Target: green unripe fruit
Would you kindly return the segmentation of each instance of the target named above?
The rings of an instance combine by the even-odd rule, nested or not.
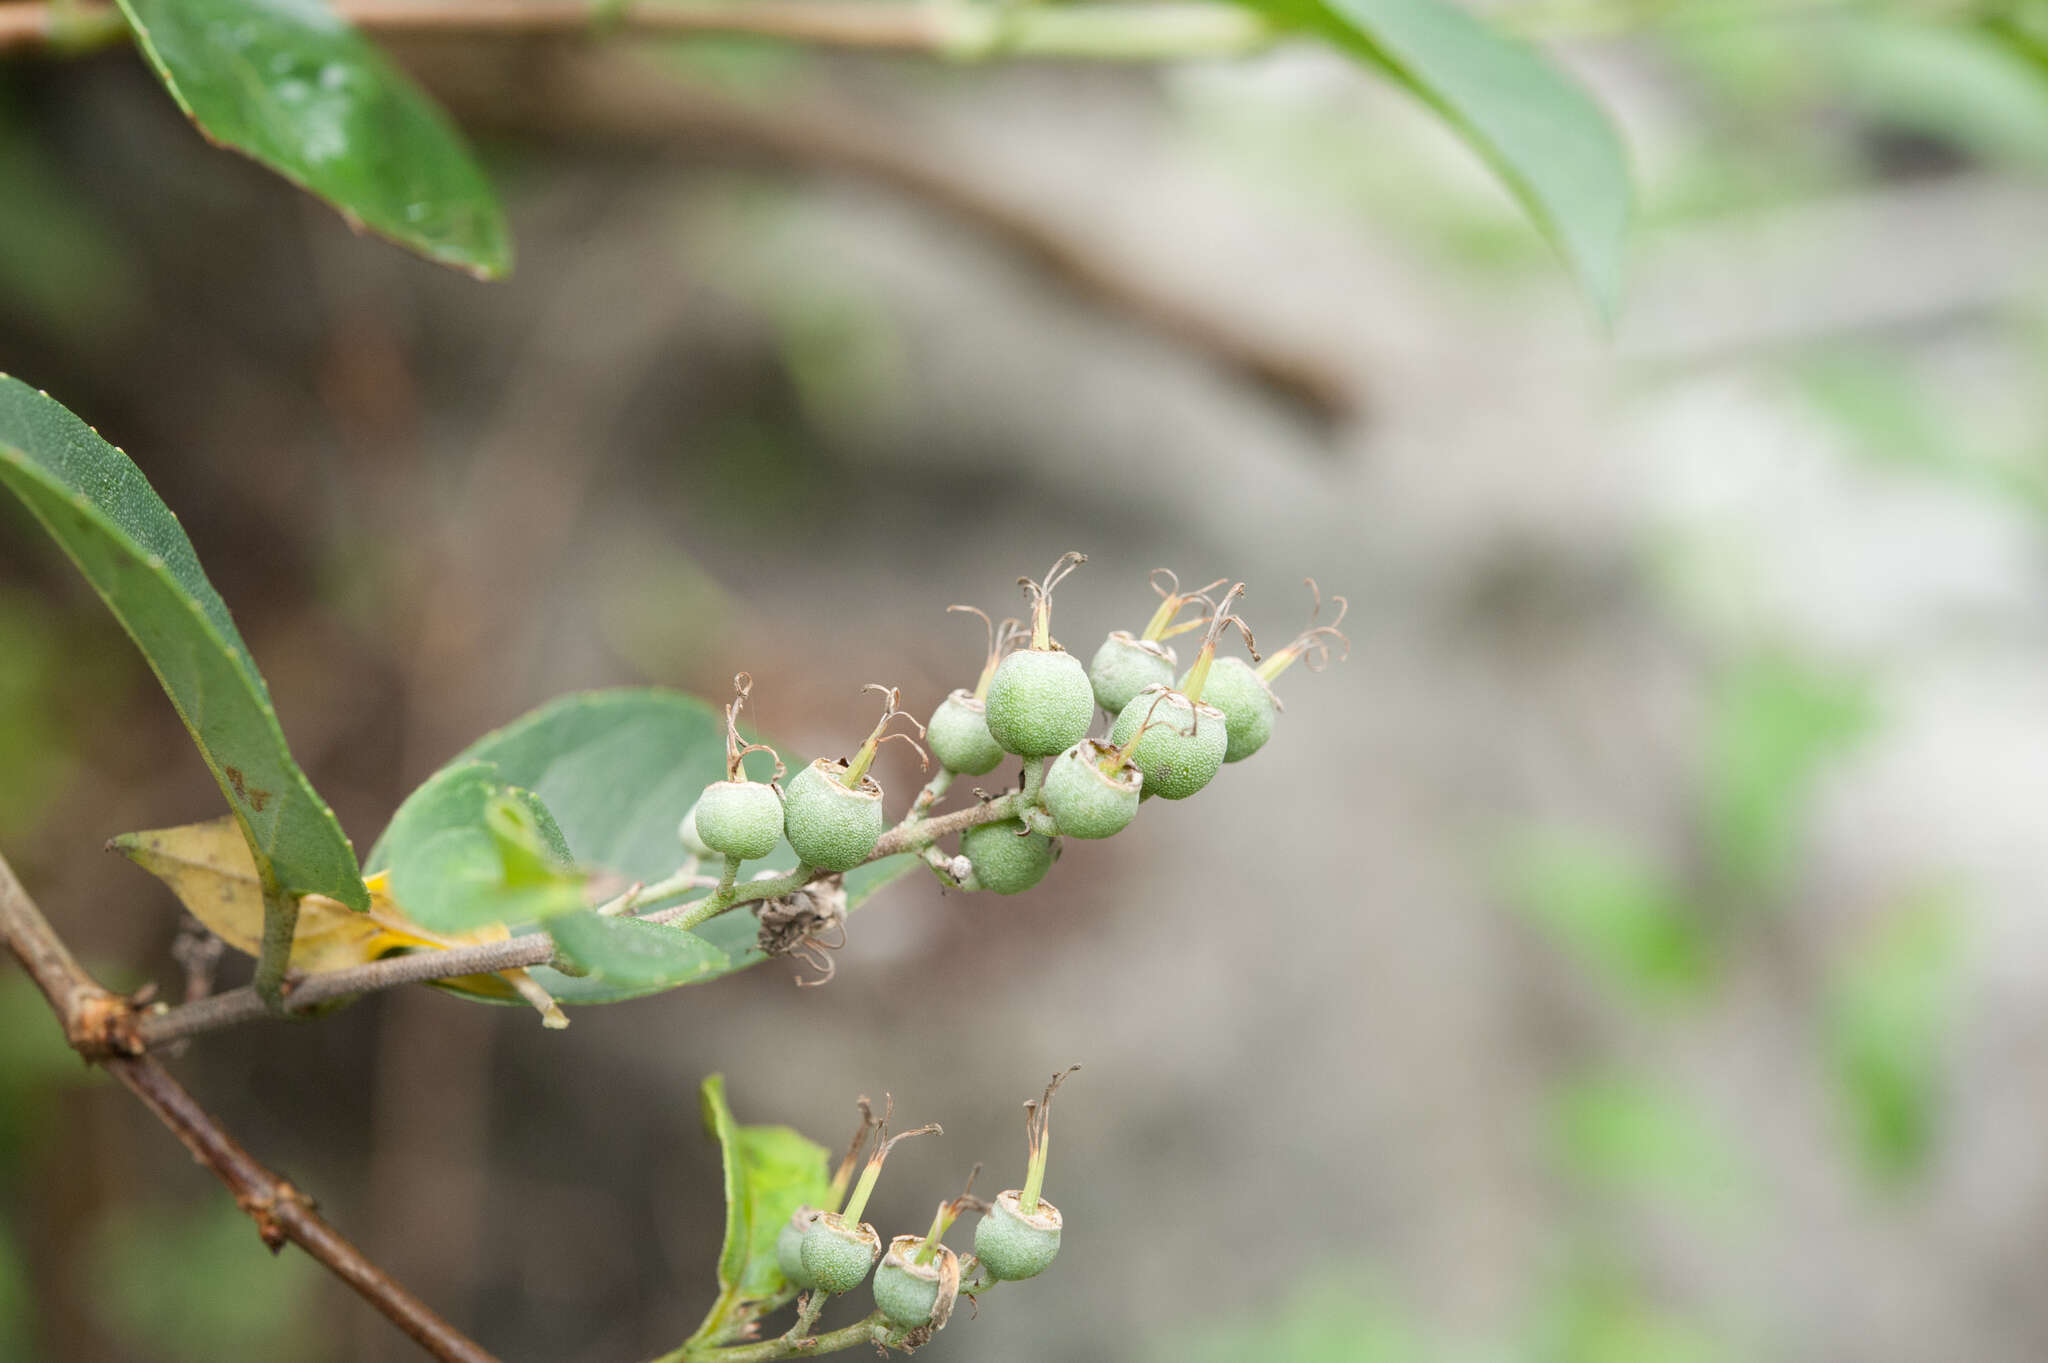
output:
[[[1033,1214],[1021,1211],[1021,1190],[1010,1190],[999,1195],[990,1211],[977,1224],[974,1241],[975,1255],[997,1281],[1015,1281],[1036,1277],[1051,1264],[1061,1244],[1062,1216],[1050,1202],[1040,1199]]]
[[[982,775],[994,770],[1005,754],[988,729],[986,704],[967,691],[955,689],[934,711],[926,730],[926,745],[945,770],[958,774]]]
[[[851,1290],[865,1280],[881,1248],[879,1235],[872,1225],[862,1223],[849,1227],[839,1213],[826,1213],[804,1234],[800,1247],[802,1269],[814,1280],[816,1289],[833,1294],[840,1294]]]
[[[816,1207],[805,1205],[799,1207],[779,1231],[775,1247],[777,1262],[786,1279],[799,1289],[810,1290],[816,1286],[815,1280],[803,1266],[801,1256],[801,1246],[804,1236],[825,1214]]]
[[[999,894],[1014,894],[1031,888],[1042,880],[1058,857],[1058,843],[1042,834],[1028,831],[1020,820],[1012,819],[973,827],[962,834],[961,847],[981,887]]]
[[[697,828],[698,805],[694,804],[680,822],[678,828],[678,837],[687,852],[693,857],[706,858],[718,855],[703,840]]]
[[[1227,738],[1224,761],[1230,763],[1241,761],[1257,752],[1270,739],[1277,712],[1277,704],[1270,687],[1251,664],[1233,656],[1214,659],[1203,689],[1202,700],[1224,712]],[[1179,684],[1185,688],[1188,679],[1184,677]]]
[[[1129,764],[1113,775],[1102,770],[1101,759],[1115,750],[1092,740],[1075,745],[1052,761],[1045,776],[1042,797],[1061,834],[1086,839],[1106,838],[1122,830],[1134,818],[1139,805],[1142,774]]]
[[[790,783],[784,795],[784,832],[797,856],[807,865],[839,873],[863,864],[872,853],[885,828],[881,788],[872,778],[863,776],[857,789],[846,787],[839,777],[849,769],[843,761],[819,758],[800,771]]]
[[[1143,794],[1178,800],[1191,796],[1208,784],[1220,769],[1228,741],[1224,712],[1205,702],[1190,703],[1181,693],[1149,690],[1136,697],[1121,711],[1112,730],[1112,741],[1119,747],[1130,745],[1140,726],[1152,721],[1131,749],[1131,760],[1143,774]]]
[[[1086,670],[1075,656],[1056,649],[1024,649],[1004,656],[990,682],[986,699],[986,725],[995,742],[1006,752],[1030,758],[1054,755],[1085,738],[1093,719],[1095,700]]]
[[[717,854],[758,860],[772,854],[783,835],[783,805],[770,784],[727,780],[707,786],[692,815],[699,839]]]
[[[958,1280],[957,1257],[952,1249],[940,1245],[930,1263],[919,1264],[914,1256],[925,1241],[917,1234],[894,1237],[879,1267],[875,1271],[872,1290],[877,1307],[890,1323],[902,1329],[915,1329],[944,1319],[940,1314],[940,1295],[948,1281],[957,1292]],[[949,1315],[951,1301],[944,1307]]]
[[[1125,630],[1111,633],[1095,654],[1088,671],[1095,702],[1109,714],[1118,714],[1140,692],[1150,685],[1172,685],[1176,657],[1170,646],[1154,641],[1135,638]]]

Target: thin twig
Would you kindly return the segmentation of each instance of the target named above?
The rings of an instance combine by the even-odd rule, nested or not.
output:
[[[21,885],[4,857],[0,857],[0,928],[13,955],[28,969],[77,1049],[88,1058],[98,1060],[128,1088],[227,1186],[241,1209],[252,1217],[264,1242],[275,1251],[293,1242],[333,1272],[429,1353],[444,1363],[498,1363],[495,1358],[390,1278],[313,1210],[309,1200],[258,1162],[156,1061],[119,1044],[134,1039],[123,1023],[132,1005],[99,985],[79,965]]]

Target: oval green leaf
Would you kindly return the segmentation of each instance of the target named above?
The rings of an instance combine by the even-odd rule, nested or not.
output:
[[[242,152],[338,209],[347,220],[428,257],[484,278],[501,277],[512,265],[509,234],[496,195],[451,120],[368,40],[319,0],[119,0],[145,55],[177,103],[209,140]]]
[[[1610,120],[1582,86],[1532,47],[1445,0],[1241,0],[1288,24],[1317,34],[1375,66],[1428,104],[1497,172],[1568,263],[1603,314],[1611,317],[1619,300],[1633,191],[1624,147]]]
[[[263,678],[177,520],[133,462],[52,398],[0,374],[0,478],[72,558],[140,648],[187,727],[247,838],[263,884],[285,895],[323,894],[361,911],[369,905],[352,846],[290,753]]]

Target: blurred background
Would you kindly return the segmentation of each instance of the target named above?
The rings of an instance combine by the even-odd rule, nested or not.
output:
[[[1627,304],[1606,330],[1484,167],[1398,93],[1313,50],[1153,70],[825,58],[768,46],[410,41],[395,51],[473,132],[508,200],[521,257],[510,281],[483,286],[363,238],[262,170],[207,149],[131,53],[0,65],[0,368],[51,390],[134,456],[184,523],[262,666],[297,755],[363,849],[407,790],[477,735],[570,688],[657,682],[715,697],[750,670],[760,726],[795,757],[842,752],[872,719],[862,682],[897,682],[920,713],[978,668],[980,628],[945,605],[1016,609],[1015,579],[1078,547],[1091,561],[1060,593],[1057,632],[1078,651],[1150,614],[1147,569],[1247,581],[1246,616],[1270,646],[1307,621],[1306,573],[1351,598],[1349,663],[1287,674],[1276,740],[1201,797],[1068,855],[1038,891],[1001,901],[905,880],[857,916],[830,986],[799,990],[784,963],[651,1000],[579,1011],[567,1033],[428,991],[380,995],[316,1026],[256,1026],[199,1040],[177,1066],[201,1099],[395,1274],[508,1360],[621,1363],[670,1348],[710,1304],[721,1217],[717,1153],[697,1122],[697,1080],[723,1070],[742,1121],[786,1122],[836,1146],[863,1091],[947,1128],[893,1158],[871,1219],[907,1231],[981,1159],[990,1192],[1020,1181],[1020,1102],[1069,1062],[1048,1189],[1071,1223],[1060,1264],[937,1338],[932,1359],[1613,1362],[2047,1357],[2048,922],[2040,914],[2048,668],[2048,69],[1985,29],[1866,6],[1520,8],[1624,126],[1643,200]],[[0,972],[0,1360],[409,1360],[398,1334],[301,1255],[270,1258],[221,1190],[129,1098],[76,1062],[21,973]],[[139,656],[69,565],[12,502],[0,508],[0,845],[62,932],[107,980],[179,989],[174,900],[100,845],[114,833],[212,817],[219,796]],[[919,778],[893,748],[882,776],[902,800]]]

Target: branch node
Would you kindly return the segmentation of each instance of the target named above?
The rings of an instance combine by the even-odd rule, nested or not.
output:
[[[102,990],[81,990],[74,1000],[72,1013],[65,1021],[68,1043],[89,1061],[98,1062],[113,1058],[141,1056],[145,1048],[136,1025],[137,1009],[135,1000]]]

